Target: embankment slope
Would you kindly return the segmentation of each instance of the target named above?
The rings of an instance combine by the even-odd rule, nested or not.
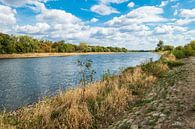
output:
[[[181,129],[179,128],[186,129],[195,129],[195,56],[190,58],[181,60],[185,63],[185,65],[175,68],[169,72],[165,78],[160,80],[156,83],[154,85],[149,91],[147,95],[143,100],[135,104],[132,108],[129,113],[108,127],[116,129],[121,128],[121,129],[126,128],[139,129],[137,128],[146,129],[152,128],[157,129]]]

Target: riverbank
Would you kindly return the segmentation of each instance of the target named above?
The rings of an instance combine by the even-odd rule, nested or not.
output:
[[[140,100],[134,103],[126,113],[121,117],[110,125],[105,128],[120,129],[134,128],[136,129],[140,128],[143,129],[147,129],[151,128],[156,129],[195,129],[195,99],[194,101],[195,95],[195,57],[191,57],[185,59],[179,60],[185,64],[183,65],[169,70],[164,77],[157,80],[150,88],[146,93],[146,95]]]
[[[20,58],[37,58],[46,57],[50,57],[54,56],[52,57],[63,56],[70,56],[83,55],[98,54],[112,54],[116,52],[88,52],[84,53],[82,52],[80,53],[32,53],[16,54],[0,54],[0,59],[5,59]]]
[[[195,71],[194,70],[194,59],[189,59],[181,60],[186,64],[181,67],[181,63],[175,63],[171,60],[172,63],[165,63],[162,61],[150,62],[134,68],[129,68],[125,70],[120,74],[115,76],[111,76],[107,75],[103,80],[89,85],[84,88],[78,88],[64,92],[62,92],[58,95],[54,97],[43,100],[31,106],[25,107],[16,111],[7,113],[3,113],[0,116],[0,127],[5,129],[8,128],[66,128],[76,129],[99,128],[128,128],[132,127],[149,128],[155,127],[157,123],[160,127],[166,127],[158,124],[156,119],[170,114],[171,121],[167,122],[177,126],[178,123],[184,125],[179,121],[174,121],[173,118],[178,118],[177,114],[183,111],[182,107],[186,106],[185,110],[193,110],[193,80]],[[178,110],[174,108],[182,98],[189,102],[184,105],[179,106]],[[180,91],[187,93],[185,97],[179,98],[183,96],[177,96]],[[183,77],[187,77],[189,82],[187,88],[182,85],[186,83],[186,81]],[[188,75],[184,68],[193,73]],[[168,116],[167,119],[162,118],[161,121],[170,120]],[[177,68],[173,68],[174,64],[179,64]],[[174,98],[171,98],[172,93],[175,95]],[[192,90],[192,92],[187,92],[187,90]],[[183,87],[187,89],[179,89]],[[185,120],[189,122],[187,117]],[[193,119],[193,116],[188,117]],[[180,84],[179,88],[176,86]],[[180,79],[183,83],[179,82]],[[155,109],[159,106],[158,110]],[[177,92],[172,92],[176,90]]]

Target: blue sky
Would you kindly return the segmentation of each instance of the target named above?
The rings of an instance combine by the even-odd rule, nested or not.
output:
[[[13,0],[0,0],[0,32],[17,35],[28,35],[36,38],[54,40],[52,41],[63,40],[72,43],[86,42],[92,45],[114,46],[125,47],[129,49],[152,49],[155,47],[159,40],[163,40],[166,44],[177,45],[182,45],[194,39],[195,39],[195,0]]]

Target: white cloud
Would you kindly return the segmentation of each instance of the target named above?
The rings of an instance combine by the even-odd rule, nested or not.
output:
[[[130,8],[132,8],[136,5],[135,4],[134,2],[130,2],[130,4],[129,2],[127,6]]]
[[[67,24],[74,24],[80,22],[80,19],[70,13],[65,12],[64,10],[50,9],[45,9],[45,10],[41,12],[41,13],[36,16],[37,21],[46,22],[58,23]]]
[[[169,2],[168,0],[166,1],[162,1],[159,7],[163,7],[167,5]]]
[[[193,9],[182,9],[180,13],[181,16],[185,18],[195,18],[195,8]]]
[[[115,13],[116,14],[117,13],[121,13],[119,11],[111,6],[110,3],[116,4],[120,4],[129,1],[127,0],[99,0],[99,4],[95,5],[90,8],[91,11],[97,13],[97,14],[105,16],[105,15],[109,15]]]
[[[6,5],[12,7],[27,7],[31,9],[36,12],[40,12],[45,9],[45,7],[44,3],[48,1],[49,0],[0,0],[0,2],[1,2]]]
[[[133,32],[138,31],[148,31],[150,28],[147,26],[142,24],[140,25],[135,23],[133,24],[132,24],[125,26],[120,27],[119,30],[122,32],[135,31]]]
[[[170,2],[177,2],[179,0],[170,0]]]
[[[175,10],[173,15],[175,16],[178,15],[178,10],[177,9]]]
[[[188,31],[187,30],[187,28],[185,27],[183,27],[172,25],[173,26],[169,25],[160,25],[162,26],[157,26],[154,30],[155,33],[160,34],[170,34],[178,32],[177,33]]]
[[[127,25],[135,23],[141,23],[158,22],[164,22],[168,20],[164,18],[160,15],[163,14],[163,9],[158,7],[152,6],[144,6],[139,8],[138,8],[132,11],[125,15],[123,15],[119,17],[115,17],[111,20],[106,23],[106,25],[111,26],[116,26]]]
[[[171,33],[172,27],[171,26],[163,25],[165,26],[160,26],[156,27],[154,31],[156,32],[154,33],[161,34]]]
[[[13,9],[7,6],[1,5],[0,6],[0,24],[3,25],[11,25],[16,23],[16,17],[15,19],[16,10]]]
[[[46,10],[42,10],[42,12],[36,16],[36,20],[39,22],[43,23],[47,23],[50,27],[50,28],[47,33],[48,36],[52,39],[65,39],[69,41],[83,41],[83,40],[88,38],[89,36],[89,27],[79,18],[74,15],[63,10],[51,9],[44,9]]]
[[[23,6],[27,4],[33,4],[35,2],[46,2],[49,0],[0,0],[0,2],[1,2],[6,5],[11,6],[18,7]]]
[[[177,4],[170,6],[173,8],[178,8],[180,5],[180,3],[175,3]]]
[[[5,4],[9,6],[13,6],[17,7],[27,4],[31,2],[31,0],[0,0],[0,3],[1,1],[4,5]]]
[[[97,13],[101,15],[109,15],[115,13],[119,13],[119,11],[112,7],[104,4],[98,4],[100,5],[96,5],[92,6],[90,10],[93,12]]]
[[[187,25],[192,23],[195,22],[195,18],[191,19],[182,19],[176,20],[175,24],[178,25],[182,25],[180,26],[184,25]]]
[[[127,2],[129,0],[100,0],[101,3],[106,3],[104,4],[111,3],[119,4],[122,3]]]
[[[1,24],[0,29],[1,32],[5,32],[9,31],[14,24],[16,24],[16,15],[15,17],[16,13],[16,10],[13,9],[7,6],[1,5],[0,6],[0,26]]]
[[[93,18],[89,21],[94,22],[100,21],[96,18]]]
[[[176,25],[180,25],[181,26],[190,24],[195,22],[195,9],[179,9],[181,10],[177,11],[177,13],[180,17],[180,19],[177,19],[175,23]]]
[[[43,34],[49,30],[50,26],[46,23],[36,23],[36,25],[32,26],[34,25],[17,26],[19,25],[16,26],[15,31],[20,33],[33,34]]]

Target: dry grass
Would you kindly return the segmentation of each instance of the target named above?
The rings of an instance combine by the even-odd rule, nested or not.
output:
[[[101,128],[105,124],[112,122],[117,116],[123,113],[127,110],[130,103],[136,98],[140,97],[149,86],[156,80],[157,74],[165,72],[169,69],[166,65],[158,62],[147,64],[141,67],[131,68],[127,69],[122,73],[120,75],[108,77],[107,79],[91,84],[84,88],[78,88],[64,92],[59,93],[59,95],[52,98],[46,99],[41,101],[30,107],[25,107],[14,112],[3,114],[5,115],[0,115],[0,128],[19,128],[24,129],[28,128],[35,129],[40,128],[44,128],[51,129],[49,128],[70,129],[80,129]]]
[[[163,63],[160,61],[156,62],[150,62],[141,66],[144,71],[148,74],[152,74],[153,76],[160,77],[164,75],[169,69],[168,65],[164,63]]]
[[[162,61],[176,61],[176,57],[171,53],[166,53],[162,55],[161,58]]]

